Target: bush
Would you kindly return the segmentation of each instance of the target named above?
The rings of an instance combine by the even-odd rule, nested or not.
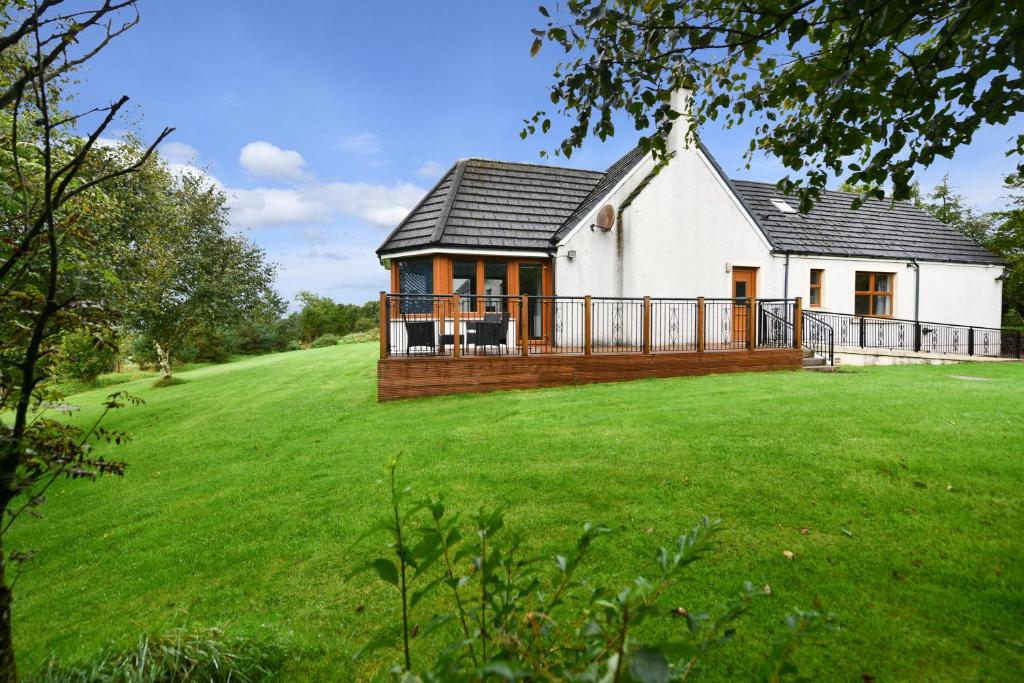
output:
[[[483,511],[469,517],[471,528],[463,529],[463,517],[450,515],[439,499],[410,500],[411,490],[395,483],[396,459],[388,464],[390,510],[362,539],[376,532],[385,536],[388,554],[357,567],[348,578],[367,570],[374,573],[393,590],[397,600],[395,625],[386,631],[390,635],[367,644],[360,654],[381,648],[394,648],[402,659],[391,670],[402,681],[556,680],[638,682],[681,680],[705,667],[705,654],[730,642],[737,620],[749,610],[753,601],[768,598],[771,588],[748,584],[714,616],[696,611],[694,589],[687,585],[687,608],[678,606],[679,586],[688,580],[688,568],[715,550],[719,522],[706,519],[666,547],[658,548],[645,572],[624,588],[601,585],[583,572],[584,562],[610,530],[603,526],[586,524],[574,549],[546,560],[525,555],[517,539],[506,540],[500,535],[505,523],[501,510]],[[786,629],[777,636],[758,678],[772,682],[797,672],[789,658],[797,644],[833,622],[833,616],[815,611],[796,611],[785,618]],[[413,665],[410,638],[421,644],[433,632],[443,638]],[[656,621],[668,622],[661,632],[683,632],[669,642],[647,642],[644,635],[655,631],[648,626]],[[425,597],[440,592],[429,607],[434,616],[429,620],[410,614]]]
[[[301,350],[304,348],[301,342],[297,340],[291,340],[286,343],[284,350],[289,351],[294,351]]]
[[[192,634],[181,629],[162,636],[142,635],[134,649],[126,651],[108,650],[94,662],[65,666],[51,660],[45,670],[26,678],[27,682],[50,683],[181,683],[191,681],[247,683],[268,679],[279,669],[283,659],[283,650],[277,646],[236,637],[229,638],[219,629],[214,628]]]
[[[311,348],[322,348],[337,345],[341,338],[335,334],[323,334],[312,341]]]
[[[54,359],[54,371],[59,379],[86,382],[92,382],[102,373],[112,371],[118,350],[111,341],[86,330],[65,331],[62,335]]]
[[[373,341],[379,341],[380,337],[378,328],[373,328],[367,331],[353,333],[343,336],[339,342],[341,344],[363,343]]]

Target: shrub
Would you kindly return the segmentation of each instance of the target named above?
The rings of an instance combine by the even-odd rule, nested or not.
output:
[[[335,334],[323,334],[312,341],[310,345],[313,348],[320,348],[337,345],[341,338]]]
[[[288,351],[292,351],[301,350],[304,348],[302,344],[299,340],[291,340],[286,343],[284,350]]]
[[[343,344],[362,343],[373,341],[379,341],[380,337],[378,328],[374,328],[364,332],[358,332],[349,334],[342,337],[339,343]]]
[[[714,616],[668,602],[673,590],[687,578],[687,568],[713,551],[720,523],[706,518],[666,547],[658,548],[649,567],[630,584],[616,591],[584,576],[585,561],[609,532],[608,527],[586,524],[574,550],[547,560],[526,556],[517,539],[504,540],[502,511],[484,511],[470,517],[472,528],[464,529],[459,515],[451,516],[438,498],[414,502],[409,488],[398,487],[395,479],[396,459],[388,464],[390,504],[386,517],[361,538],[377,533],[387,534],[389,554],[358,566],[347,578],[370,570],[393,589],[400,608],[391,635],[368,643],[357,656],[384,647],[400,651],[401,661],[390,670],[403,681],[560,680],[647,683],[686,679],[703,668],[705,654],[731,640],[737,620],[749,610],[753,601],[768,598],[771,589],[746,583],[738,595]],[[830,614],[799,610],[785,617],[786,628],[778,635],[761,672],[761,679],[774,682],[796,671],[789,658],[797,644],[834,621]],[[434,632],[443,638],[435,654],[412,662],[410,638],[419,643]],[[643,636],[658,621],[675,621],[679,626],[661,630],[685,633],[668,642],[650,642]],[[428,621],[411,616],[419,603],[437,590],[442,593],[430,604],[435,616]]]
[[[58,378],[65,380],[92,382],[102,373],[112,371],[118,350],[111,341],[86,330],[74,330],[62,333],[54,360],[54,370]]]
[[[52,660],[44,670],[25,679],[30,682],[47,683],[182,683],[188,681],[203,681],[211,683],[232,682],[242,683],[259,681],[269,678],[279,669],[283,659],[283,650],[278,646],[237,637],[227,637],[221,629],[213,628],[194,633],[179,629],[162,636],[142,635],[134,649],[125,651],[109,650],[101,655],[96,661],[74,665],[62,665]]]

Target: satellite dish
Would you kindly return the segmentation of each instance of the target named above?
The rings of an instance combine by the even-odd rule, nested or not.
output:
[[[606,204],[598,212],[594,225],[604,231],[610,231],[614,225],[615,221],[615,208],[610,204]]]

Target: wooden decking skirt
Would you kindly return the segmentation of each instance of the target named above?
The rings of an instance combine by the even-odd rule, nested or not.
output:
[[[670,377],[719,373],[785,370],[802,368],[802,350],[787,349],[771,349],[641,354],[564,355],[441,357],[397,357],[378,360],[378,401],[429,396],[619,381],[656,377]]]

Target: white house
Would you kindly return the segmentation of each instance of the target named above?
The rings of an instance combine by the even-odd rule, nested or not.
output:
[[[669,145],[674,157],[656,174],[652,158],[635,148],[603,172],[477,159],[459,160],[377,250],[383,264],[391,270],[391,291],[400,294],[462,294],[465,313],[501,310],[486,300],[503,296],[690,297],[801,299],[810,314],[847,314],[876,322],[906,320],[918,325],[917,345],[927,345],[929,329],[921,321],[979,328],[1000,327],[1002,259],[909,203],[872,201],[853,211],[851,194],[827,191],[810,213],[803,214],[770,184],[730,179],[703,145],[687,146],[685,131],[678,124]],[[864,324],[837,332],[837,345],[856,345],[849,335],[875,333]],[[965,342],[957,334],[953,349]]]

